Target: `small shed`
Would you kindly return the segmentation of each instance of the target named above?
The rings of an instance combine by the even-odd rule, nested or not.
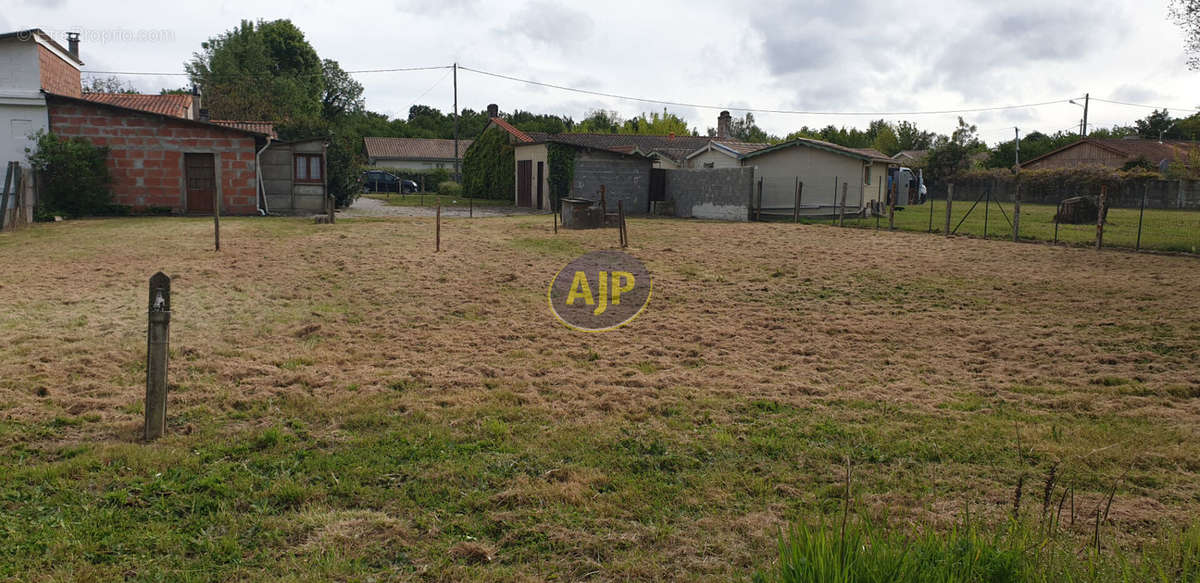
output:
[[[320,138],[289,141],[272,141],[260,155],[262,168],[263,189],[267,213],[284,214],[301,214],[322,212],[326,209],[327,183],[326,151],[328,143]]]

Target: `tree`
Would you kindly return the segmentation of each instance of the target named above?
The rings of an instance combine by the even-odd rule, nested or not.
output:
[[[325,73],[317,53],[305,39],[303,33],[288,20],[262,21],[255,23],[243,19],[239,26],[203,43],[202,49],[184,66],[193,84],[200,88],[206,99],[206,106],[214,118],[270,121],[301,124],[310,122],[322,115]]]
[[[333,119],[348,113],[357,113],[363,111],[365,104],[362,94],[364,89],[362,85],[342,69],[336,61],[325,59],[322,63],[323,81],[322,116],[326,119]]]
[[[574,133],[619,133],[621,127],[624,121],[617,112],[596,109],[592,111],[571,130]]]
[[[637,117],[625,121],[618,132],[624,134],[647,135],[693,135],[693,131],[688,128],[686,121],[679,117],[670,113],[664,108],[662,115],[656,112],[649,115],[644,113]]]
[[[1185,51],[1188,56],[1188,65],[1190,69],[1200,70],[1200,0],[1171,0],[1169,7],[1169,14],[1173,21],[1183,29],[1185,36]]]
[[[931,148],[936,137],[935,133],[927,131],[921,131],[914,123],[906,121],[902,121],[895,125],[895,130],[898,142],[898,148],[901,150],[927,150]]]
[[[777,143],[781,140],[776,136],[770,135],[757,126],[752,112],[746,112],[743,118],[733,117],[730,124],[730,137],[736,140],[753,143]],[[712,128],[708,128],[708,136],[716,136],[716,131]]]
[[[1159,139],[1160,136],[1166,139],[1175,139],[1181,137],[1178,133],[1174,131],[1175,122],[1166,109],[1160,110],[1156,109],[1145,118],[1135,121],[1135,127],[1139,136],[1148,139]]]
[[[82,85],[82,93],[121,93],[130,94],[139,93],[133,85],[124,83],[120,78],[114,75],[105,78],[93,77],[87,82]]]
[[[1020,157],[1022,161],[1027,161],[1072,143],[1079,139],[1077,133],[1058,132],[1051,136],[1035,130],[1021,137],[1020,146]],[[988,157],[984,162],[984,166],[988,168],[1011,168],[1015,163],[1014,139],[1001,143],[991,150]]]
[[[968,124],[959,116],[957,129],[948,137],[939,136],[928,156],[925,168],[925,175],[928,183],[935,184],[949,180],[954,174],[969,169],[972,163],[971,159],[974,154],[986,150],[986,145],[978,138],[976,126]]]
[[[892,156],[900,151],[899,142],[895,132],[889,124],[884,124],[878,128],[872,143],[872,147],[888,156]]]

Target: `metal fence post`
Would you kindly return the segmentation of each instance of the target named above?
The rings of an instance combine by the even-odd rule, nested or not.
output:
[[[148,441],[158,438],[164,433],[166,422],[167,389],[170,310],[170,277],[159,271],[150,278],[149,285],[147,346],[147,372],[145,406],[144,439]]]

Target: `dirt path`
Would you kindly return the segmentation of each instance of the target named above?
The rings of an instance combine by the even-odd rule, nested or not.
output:
[[[383,201],[365,197],[359,197],[349,208],[338,212],[338,216],[347,218],[362,217],[433,217],[436,213],[436,207],[430,206],[392,206]],[[493,217],[535,214],[544,214],[548,211],[514,207],[488,207],[480,206],[473,209],[473,216],[478,217]],[[441,214],[445,217],[466,217],[472,214],[468,207],[458,206],[443,206]]]

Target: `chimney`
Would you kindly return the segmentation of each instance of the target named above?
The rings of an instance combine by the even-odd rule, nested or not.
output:
[[[729,111],[722,111],[719,116],[717,130],[717,138],[722,139],[729,139],[732,119]]]
[[[201,113],[203,110],[207,118],[207,110],[202,109],[202,97],[198,86],[193,84],[191,91],[191,119],[196,120],[201,119]]]
[[[74,57],[77,61],[79,58],[79,45],[80,33],[76,32],[67,32],[68,46],[68,51],[72,57]]]
[[[210,121],[210,117],[209,110],[203,108],[198,110],[197,118],[199,121],[208,122]]]
[[[489,104],[487,107],[488,117],[489,119],[499,117],[498,106],[497,104]]]

